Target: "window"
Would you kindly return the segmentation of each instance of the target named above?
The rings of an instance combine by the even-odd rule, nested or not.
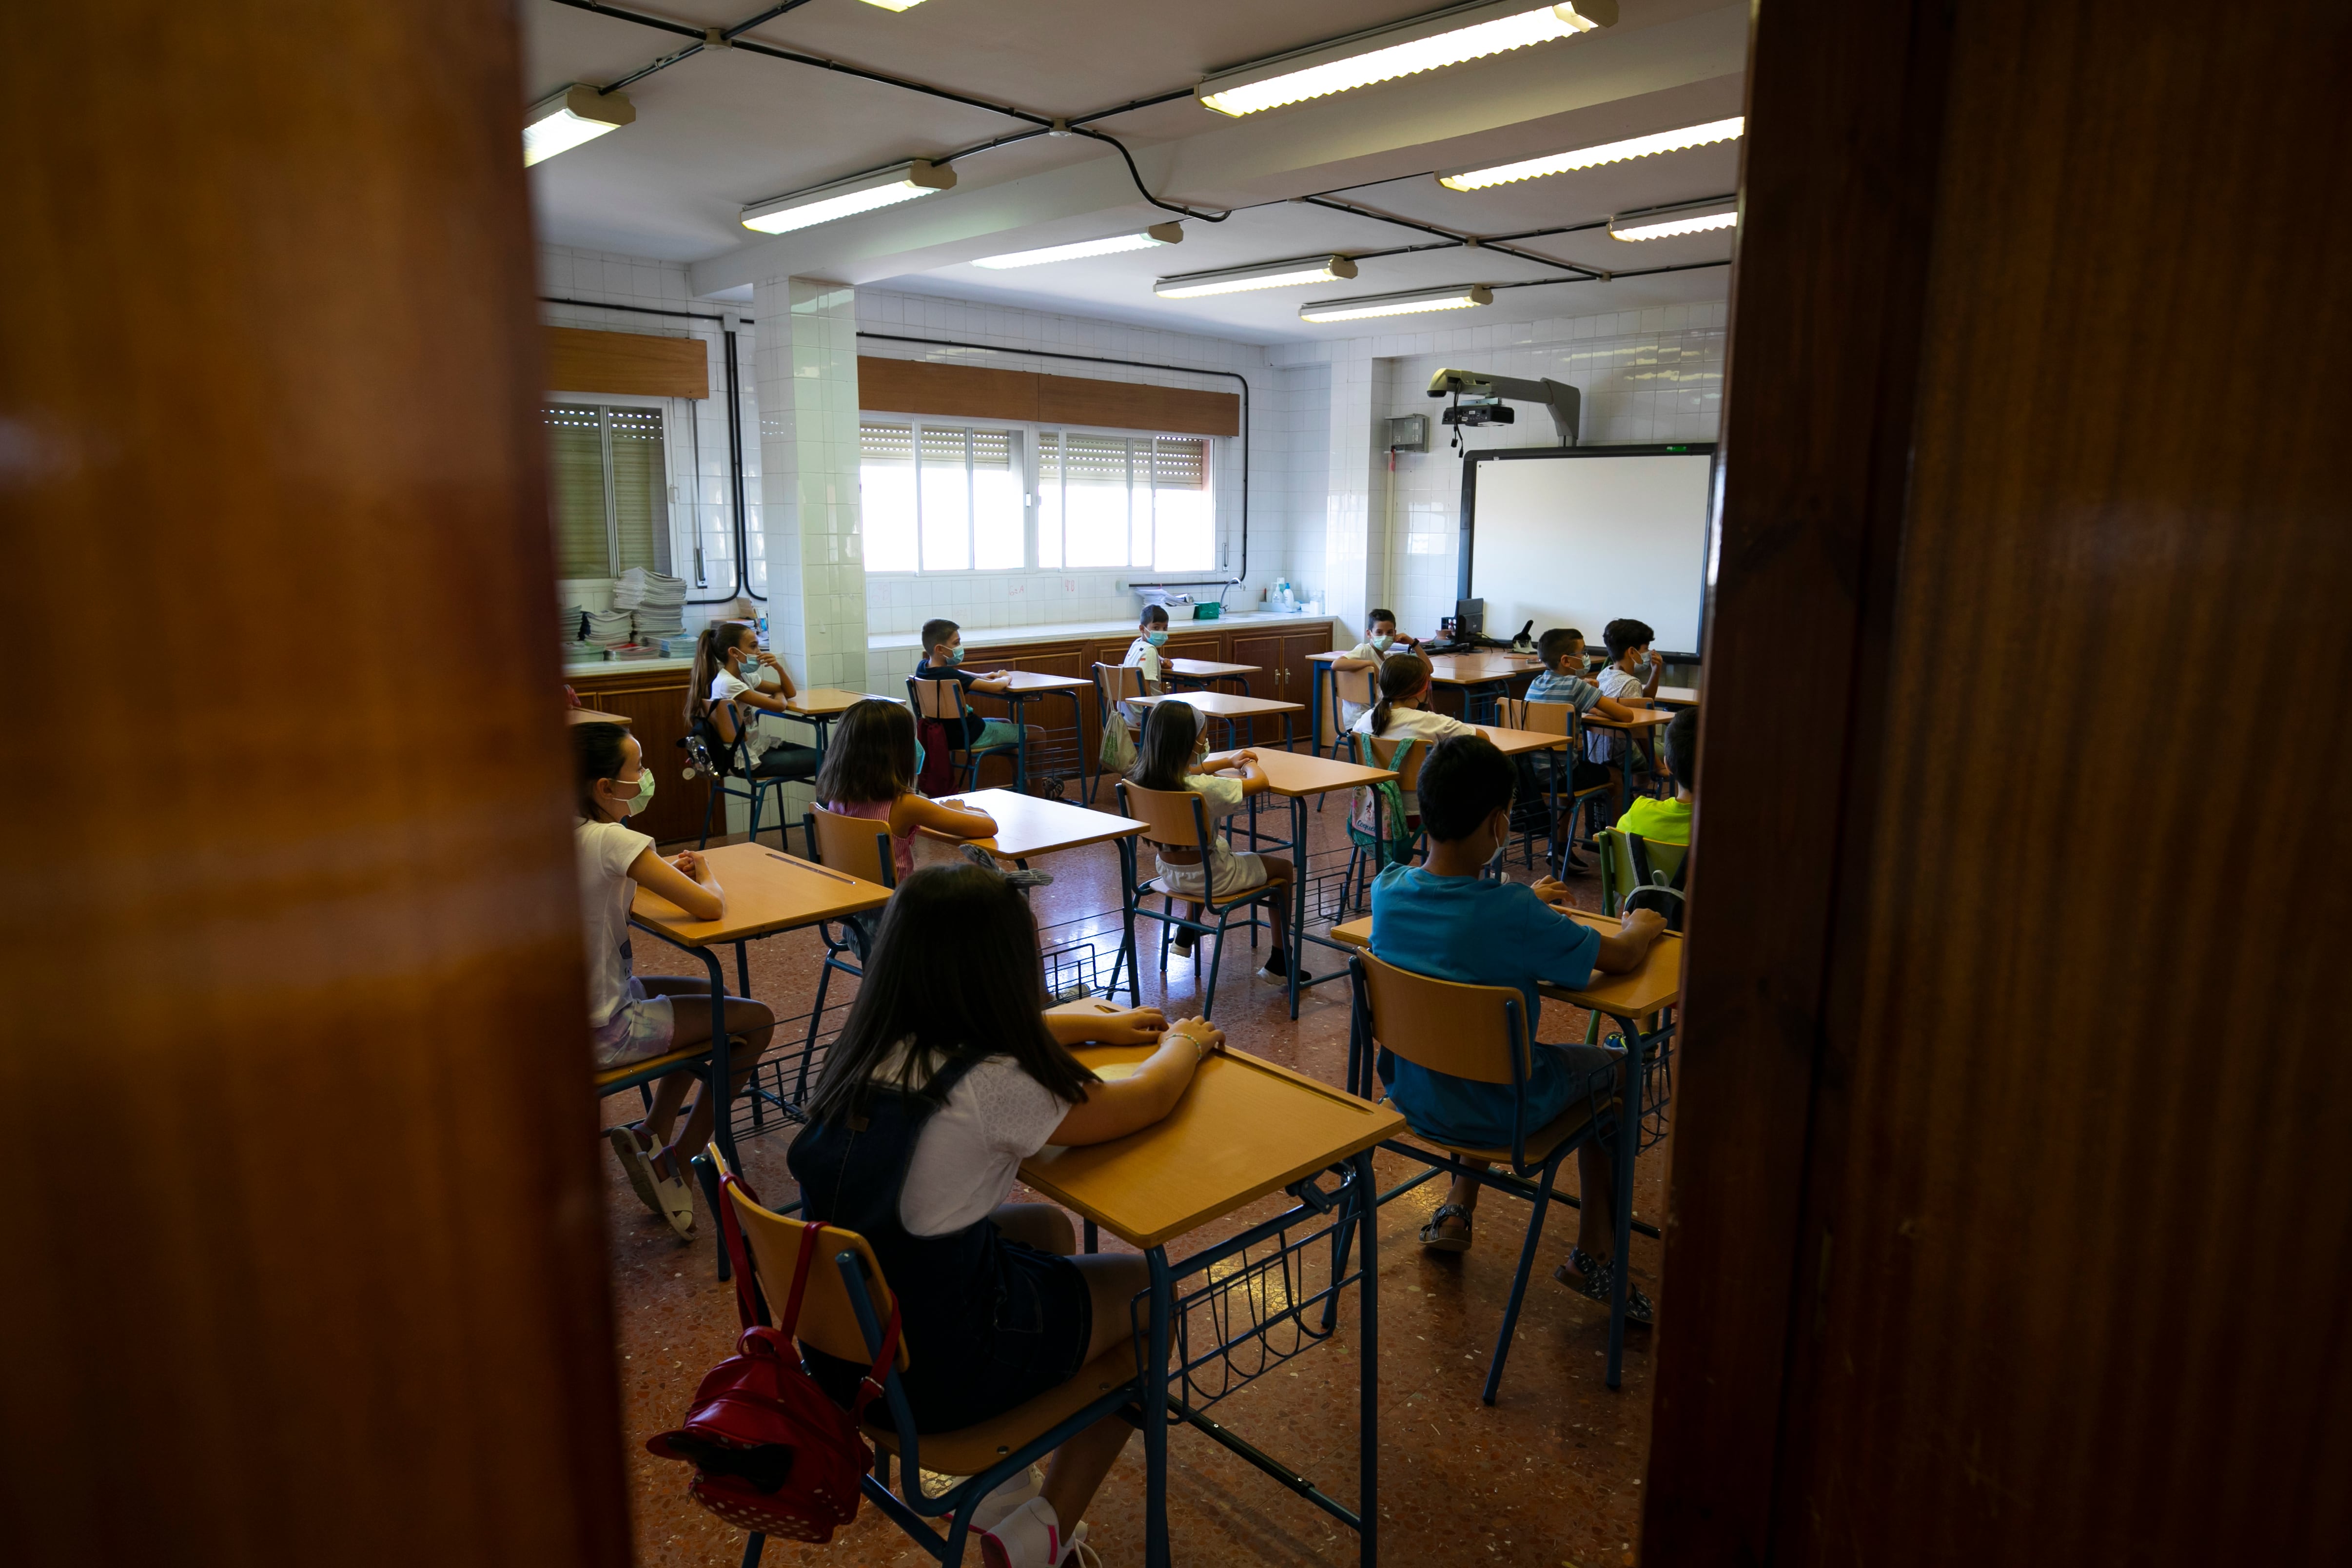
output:
[[[1042,569],[1135,567],[1159,572],[1214,570],[1214,515],[1207,438],[1189,437],[1123,437],[1059,431],[1041,433],[1038,438],[1038,564]]]
[[[866,568],[875,572],[932,572],[1019,569],[1026,564],[1025,489],[1020,431],[912,423],[865,423],[861,427],[861,505]]]
[[[559,578],[567,579],[614,578],[631,567],[642,566],[667,574],[670,568],[669,487],[660,409],[648,407],[553,405],[544,410],[551,443],[551,497]]]
[[[1208,438],[1114,435],[1049,429],[989,428],[869,419],[861,426],[861,500],[866,568],[873,572],[899,573],[1017,569],[1033,563],[1027,542],[1029,504],[1034,497],[1036,537],[1033,564],[1040,570],[1133,567],[1160,572],[1215,569],[1215,521]],[[1034,453],[1034,474],[1024,471],[1024,448]]]

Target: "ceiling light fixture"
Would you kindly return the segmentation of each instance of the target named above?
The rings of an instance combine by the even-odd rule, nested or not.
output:
[[[527,110],[523,132],[524,165],[528,168],[635,121],[634,106],[625,93],[601,93],[592,86],[573,84],[539,101]]]
[[[1359,271],[1355,263],[1348,258],[1332,255],[1162,278],[1155,281],[1154,293],[1163,299],[1185,299],[1353,279]]]
[[[1738,223],[1737,199],[1727,199],[1612,217],[1608,231],[1612,239],[1640,241],[1730,228]]]
[[[1734,118],[1596,145],[1573,151],[1439,176],[1439,184],[1449,189],[1465,192],[1735,139],[1744,132],[1744,117]]]
[[[922,0],[864,0],[865,4],[896,13],[907,11],[922,3]]]
[[[1235,117],[1389,80],[1614,25],[1618,16],[1617,0],[1589,0],[1530,8],[1524,0],[1491,0],[1455,6],[1393,26],[1371,29],[1329,43],[1263,60],[1211,77],[1196,86],[1195,96],[1207,109]]]
[[[852,177],[746,206],[740,220],[745,227],[771,234],[781,234],[859,214],[953,188],[957,178],[952,168],[920,161],[913,161],[883,170]]]
[[[1179,243],[1184,238],[1181,225],[1173,222],[1153,226],[1142,232],[976,258],[971,265],[994,269],[1007,269],[1073,259],[1121,253]]]
[[[1486,306],[1492,303],[1493,292],[1484,285],[1469,285],[1307,303],[1298,310],[1301,321],[1311,322],[1330,322]]]

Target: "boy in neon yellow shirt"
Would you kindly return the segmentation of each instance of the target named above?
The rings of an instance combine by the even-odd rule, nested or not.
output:
[[[1665,763],[1676,787],[1673,799],[1638,798],[1632,802],[1616,825],[1620,830],[1656,842],[1688,845],[1691,835],[1692,809],[1696,800],[1698,709],[1689,708],[1677,714],[1666,726],[1664,743]]]

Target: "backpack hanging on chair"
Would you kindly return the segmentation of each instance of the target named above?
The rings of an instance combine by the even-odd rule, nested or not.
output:
[[[860,1431],[863,1415],[897,1353],[901,1323],[895,1304],[884,1331],[881,1350],[848,1411],[835,1403],[805,1371],[793,1338],[817,1248],[814,1237],[803,1239],[781,1327],[761,1323],[748,1253],[731,1200],[736,1189],[757,1201],[730,1172],[719,1207],[743,1326],[735,1354],[704,1375],[682,1427],[650,1437],[646,1447],[656,1456],[694,1464],[690,1493],[702,1507],[747,1531],[815,1543],[828,1542],[835,1530],[854,1521],[861,1500],[861,1478],[873,1468],[873,1453]]]
[[[1646,850],[1646,841],[1642,836],[1622,831],[1636,882],[1621,901],[1620,910],[1649,909],[1664,916],[1668,931],[1682,932],[1685,900],[1684,886],[1690,861],[1687,850],[1670,878],[1652,868]]]

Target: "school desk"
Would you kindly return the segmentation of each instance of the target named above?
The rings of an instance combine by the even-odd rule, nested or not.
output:
[[[1512,729],[1480,724],[1470,726],[1496,745],[1505,757],[1513,757],[1542,751],[1562,749],[1569,744],[1567,734]]]
[[[1238,696],[1250,696],[1248,676],[1262,672],[1263,666],[1179,658],[1167,659],[1164,667],[1171,677],[1212,686],[1221,681],[1230,680],[1239,687]]]
[[[598,723],[616,724],[625,729],[633,723],[629,716],[583,707],[567,709],[568,721],[573,724]]]
[[[789,718],[810,725],[814,730],[814,747],[821,758],[828,745],[830,726],[853,705],[865,700],[892,700],[867,694],[832,689],[817,689],[801,692],[787,700],[781,717]]]
[[[1147,1491],[1146,1563],[1168,1568],[1167,1445],[1171,1415],[1209,1436],[1358,1531],[1361,1564],[1376,1564],[1378,1539],[1378,1340],[1376,1233],[1365,1216],[1377,1192],[1370,1151],[1405,1130],[1401,1115],[1244,1052],[1230,1050],[1207,1057],[1175,1109],[1162,1121],[1107,1144],[1043,1150],[1021,1166],[1024,1183],[1085,1218],[1090,1246],[1098,1226],[1143,1251],[1150,1271],[1147,1365],[1167,1372],[1142,1379]],[[1359,1500],[1354,1511],[1210,1418],[1204,1409],[1285,1359],[1276,1332],[1319,1342],[1335,1331],[1340,1291],[1353,1283],[1359,1302]],[[1169,1244],[1283,1189],[1298,1200],[1285,1214],[1171,1263]],[[1079,1047],[1077,1058],[1099,1072],[1146,1059],[1154,1047]],[[1310,1255],[1320,1258],[1328,1239],[1330,1279],[1324,1289],[1296,1290]],[[1343,1164],[1347,1173],[1334,1191],[1317,1185],[1318,1173]],[[1360,1239],[1360,1255],[1351,1274],[1349,1251]]]
[[[1672,721],[1674,710],[1650,708],[1633,708],[1633,718],[1622,720],[1611,719],[1595,711],[1587,713],[1579,720],[1580,728],[1610,730],[1622,735],[1624,742],[1616,760],[1616,817],[1622,817],[1628,803],[1629,760],[1632,747],[1638,742],[1647,746],[1655,729]]]
[[[1290,837],[1285,847],[1292,852],[1295,865],[1287,993],[1290,1018],[1297,1018],[1300,991],[1345,976],[1345,970],[1311,977],[1303,973],[1304,945],[1310,941],[1331,946],[1323,937],[1308,935],[1306,930],[1308,873],[1306,863],[1307,797],[1393,780],[1396,773],[1315,754],[1267,750],[1257,752],[1258,764],[1268,779],[1266,793],[1285,797],[1289,805]],[[1252,797],[1249,834],[1255,847],[1258,841],[1255,798]]]
[[[1464,721],[1472,721],[1491,710],[1496,700],[1509,694],[1510,683],[1520,677],[1532,675],[1541,668],[1539,660],[1532,654],[1516,655],[1501,650],[1430,656],[1433,685],[1451,686],[1460,689]]]
[[[1091,679],[1009,669],[1002,673],[1008,684],[1004,690],[978,692],[979,697],[1001,697],[1008,705],[1011,721],[1020,729],[1016,745],[1014,789],[1025,795],[1028,785],[1028,760],[1025,711],[1027,702],[1058,694],[1071,701],[1081,798],[1090,798],[1087,763],[1088,752],[1080,693],[1094,689]]]
[[[1222,719],[1225,724],[1229,750],[1234,742],[1238,721],[1280,715],[1284,731],[1282,745],[1286,750],[1293,743],[1291,717],[1307,710],[1304,704],[1206,690],[1180,690],[1128,699],[1131,706],[1144,708],[1167,700],[1185,701],[1206,718]]]
[[[725,981],[718,949],[733,944],[741,994],[749,995],[748,942],[878,908],[889,899],[890,889],[749,842],[702,851],[724,893],[725,909],[718,921],[694,921],[677,906],[640,887],[634,891],[631,925],[701,959],[709,972],[713,1042],[708,1090],[714,1105],[713,1135],[731,1164],[735,1159],[730,1110],[731,1078],[724,1018]],[[727,1278],[723,1241],[719,1247],[720,1279]]]
[[[1661,686],[1653,696],[1652,700],[1658,704],[1674,707],[1697,706],[1700,699],[1699,689],[1692,688]]]
[[[1636,969],[1618,975],[1595,972],[1584,988],[1573,990],[1548,983],[1538,984],[1539,994],[1612,1019],[1630,1050],[1636,1052],[1643,1069],[1630,1072],[1622,1125],[1636,1133],[1616,1139],[1618,1192],[1631,1193],[1649,1073],[1666,1053],[1677,1027],[1672,1013],[1678,1003],[1683,955],[1681,936],[1661,935]],[[1374,1092],[1374,1054],[1360,1017],[1350,1015],[1348,1086],[1368,1095]],[[1612,1389],[1620,1386],[1622,1359],[1622,1308],[1629,1270],[1615,1273],[1612,1331],[1607,1352],[1606,1381]],[[1369,950],[1372,920],[1367,917],[1331,928],[1334,943],[1358,950]],[[1566,910],[1569,918],[1606,933],[1621,929],[1621,920],[1578,910]],[[1636,1229],[1655,1237],[1655,1227],[1636,1222]],[[1657,1026],[1645,1033],[1639,1020],[1654,1019]]]

